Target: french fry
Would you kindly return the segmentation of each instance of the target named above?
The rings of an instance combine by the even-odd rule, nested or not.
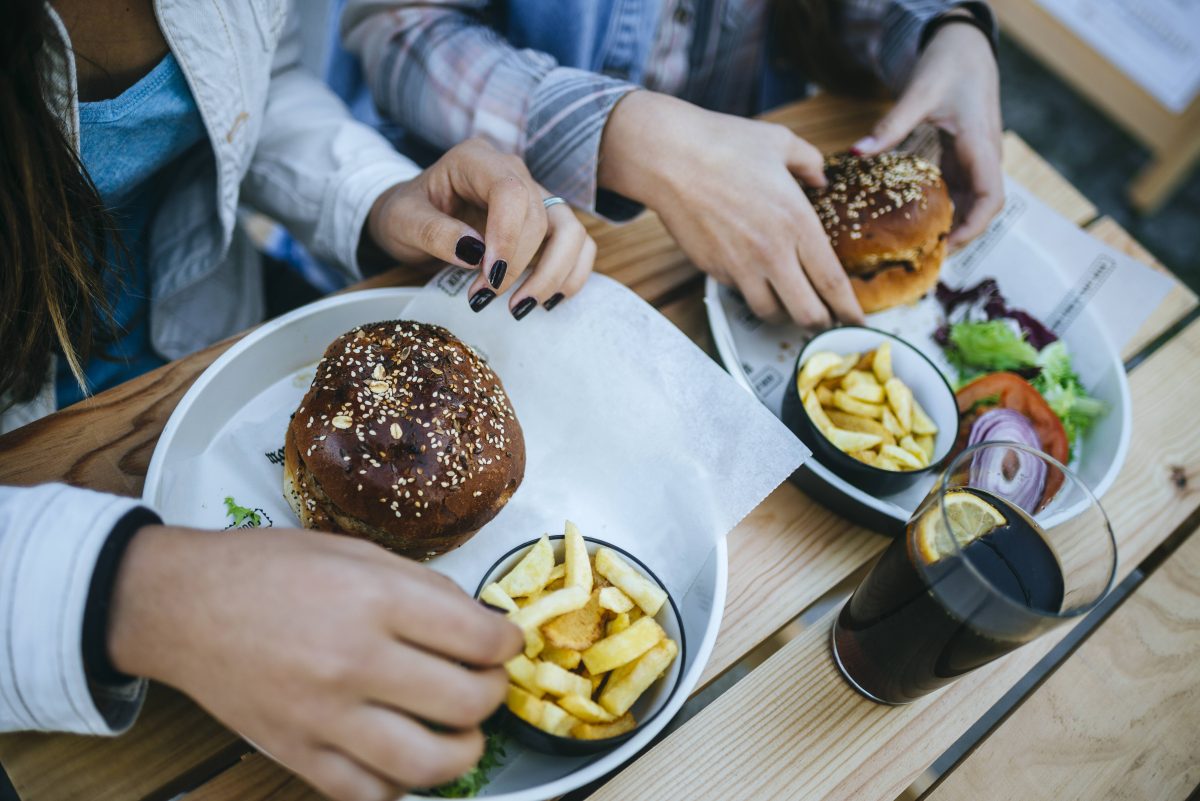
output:
[[[581,608],[588,603],[589,594],[580,587],[568,587],[545,594],[532,603],[508,614],[508,618],[515,624],[524,629],[536,628],[556,617]]]
[[[554,554],[547,535],[543,535],[513,569],[498,582],[503,590],[512,598],[529,595],[544,588],[549,581],[549,576],[554,567]]]
[[[566,567],[565,563],[557,563],[552,569],[548,577],[546,586],[548,587],[556,581],[563,580],[565,577]]]
[[[624,734],[636,728],[636,721],[631,714],[627,713],[611,723],[597,724],[582,723],[572,728],[571,735],[577,739],[593,740],[606,739]]]
[[[932,435],[938,432],[937,426],[927,414],[914,397],[912,401],[912,433],[919,435]]]
[[[590,695],[591,686],[588,680],[557,665],[549,662],[539,661],[536,665],[535,683],[538,688],[547,693],[558,697],[575,694],[580,695]]]
[[[665,632],[653,618],[647,617],[641,619],[625,630],[601,640],[583,652],[582,659],[588,671],[593,674],[606,672],[634,660],[652,648],[666,636]]]
[[[505,663],[504,667],[511,681],[537,698],[541,698],[544,693],[538,686],[536,682],[536,664],[528,657],[522,653]]]
[[[839,367],[842,363],[843,357],[835,353],[823,351],[812,354],[804,363],[797,378],[797,389],[801,392],[811,389],[829,372]]]
[[[881,419],[884,407],[880,404],[868,403],[861,401],[850,396],[843,389],[834,392],[834,406],[843,411],[853,414],[874,419]]]
[[[617,718],[589,698],[581,695],[568,695],[559,699],[558,704],[565,710],[587,724],[610,723]]]
[[[846,394],[855,399],[874,404],[882,403],[884,399],[884,389],[877,384],[870,384],[860,383],[846,390]]]
[[[918,435],[914,437],[916,443],[925,451],[927,462],[932,462],[935,450],[935,439],[933,435]]]
[[[518,608],[516,602],[505,592],[498,583],[492,582],[483,588],[479,596],[482,601],[492,606],[503,610],[507,612],[515,612]]]
[[[864,352],[854,365],[854,369],[865,371],[873,371],[873,363],[875,355],[875,350]]]
[[[873,362],[871,368],[879,384],[884,384],[894,376],[892,365],[892,354],[890,341],[885,341],[876,348]]]
[[[893,459],[882,454],[875,459],[875,466],[881,469],[900,472],[904,469],[900,464]]]
[[[573,728],[580,725],[580,721],[572,715],[555,704],[543,701],[543,705],[539,722],[535,726],[551,734],[562,737],[569,736]]]
[[[880,448],[881,457],[889,458],[905,469],[920,469],[925,466],[919,458],[909,451],[899,446],[891,445],[885,445]]]
[[[855,353],[851,353],[841,357],[841,361],[840,365],[827,372],[825,376],[826,379],[839,379],[843,377],[856,367],[859,361],[859,354]]]
[[[578,529],[572,522],[567,521],[565,525],[564,548],[564,559],[565,569],[564,586],[581,587],[590,594],[593,587],[592,569],[585,541]]]
[[[539,657],[543,660],[552,663],[566,670],[574,670],[581,663],[581,654],[578,650],[565,649],[549,646],[544,648]]]
[[[604,621],[605,611],[599,605],[599,595],[602,590],[593,590],[582,608],[559,616],[541,626],[541,633],[552,647],[581,651],[589,647],[604,636]],[[572,589],[583,589],[578,587]]]
[[[879,435],[848,431],[835,427],[825,435],[839,450],[847,453],[871,449],[881,444],[882,439]]]
[[[634,607],[634,602],[617,587],[607,587],[599,591],[599,605],[603,608],[618,614],[623,612],[627,612]]]
[[[882,424],[889,433],[895,438],[903,437],[906,433],[900,425],[895,415],[889,407],[885,406],[883,411],[882,420]]]
[[[540,726],[544,708],[550,705],[517,686],[509,685],[507,690],[506,705],[516,716],[535,726]]]
[[[604,674],[594,675],[590,673],[584,668],[580,675],[581,675],[589,681],[591,685],[591,696],[594,697],[597,691],[603,684],[609,674]]]
[[[622,671],[622,675],[612,677],[598,699],[601,706],[614,715],[624,715],[641,695],[670,665],[678,653],[677,643],[668,638],[664,638],[640,657],[630,670]]]
[[[802,398],[802,403],[805,410],[810,419],[819,431],[823,434],[830,430],[834,427],[826,413],[814,391],[808,391]]]
[[[853,458],[865,464],[874,465],[876,454],[873,450],[863,450],[859,451],[847,453]]]
[[[846,431],[853,431],[877,435],[881,437],[883,443],[890,444],[895,444],[895,438],[882,423],[873,419],[863,417],[836,410],[829,410],[828,416],[835,426]]]
[[[667,600],[667,595],[665,591],[625,562],[616,552],[608,548],[602,547],[596,553],[595,566],[597,571],[608,579],[612,584],[620,589],[630,598],[649,616],[655,616]]]
[[[525,640],[524,655],[531,659],[537,658],[545,647],[545,641],[537,627],[530,627],[522,630]]]
[[[905,435],[897,445],[912,454],[921,463],[922,467],[928,465],[929,459],[924,449],[915,440],[911,435]]]
[[[823,407],[828,407],[833,405],[833,394],[834,390],[826,386],[820,385],[814,389],[818,402]]]
[[[606,636],[611,636],[627,629],[631,624],[630,613],[623,612],[616,615],[613,619],[608,622],[606,630]],[[640,611],[635,606],[633,611]]]
[[[903,433],[907,434],[911,431],[912,419],[913,396],[911,390],[899,379],[894,377],[885,382],[885,387],[888,403],[894,413]]]

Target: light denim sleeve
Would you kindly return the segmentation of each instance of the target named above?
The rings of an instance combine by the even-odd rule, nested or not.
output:
[[[118,685],[91,684],[85,670],[82,648],[83,624],[92,575],[100,552],[117,522],[140,503],[134,500],[54,483],[30,488],[0,487],[0,731],[40,730],[102,735],[119,734],[131,725],[143,703],[147,682],[138,679]]]
[[[967,10],[990,29],[993,42],[998,36],[998,27],[989,5],[982,0],[841,0],[837,5],[840,11],[840,24],[842,41],[864,66],[868,68],[897,95],[907,83],[920,55],[919,48],[921,35],[926,25],[936,18],[956,8]]]
[[[282,223],[320,258],[336,262],[353,278],[362,275],[357,262],[358,245],[369,212],[375,200],[392,185],[414,178],[421,171],[413,162],[397,152],[386,139],[370,127],[355,120],[341,100],[316,77],[299,65],[301,44],[298,16],[292,11],[277,49],[262,128],[242,189],[244,200]]]

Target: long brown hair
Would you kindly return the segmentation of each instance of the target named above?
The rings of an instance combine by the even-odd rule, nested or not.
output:
[[[832,92],[862,96],[878,94],[882,88],[875,77],[842,43],[839,8],[843,0],[773,0],[771,10],[771,33],[775,38],[773,49],[788,66],[799,68],[809,80]]]
[[[43,386],[52,354],[58,349],[78,382],[86,388],[83,369],[98,340],[112,327],[104,288],[105,276],[110,269],[107,253],[115,235],[99,193],[86,172],[62,122],[66,109],[51,109],[45,48],[62,46],[44,0],[14,0],[7,4],[4,24],[0,26],[0,409],[33,399]]]

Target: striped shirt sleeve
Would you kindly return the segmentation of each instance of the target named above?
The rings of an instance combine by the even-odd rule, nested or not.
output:
[[[619,99],[637,87],[631,83],[584,70],[562,67],[548,54],[513,47],[484,21],[487,1],[389,3],[384,11],[365,3],[350,2],[341,25],[346,48],[359,57],[376,103],[383,112],[407,131],[443,150],[473,136],[481,136],[500,150],[523,157],[537,182],[581,209],[596,210],[596,179],[601,137],[609,114]]]
[[[907,83],[920,55],[919,46],[922,31],[927,24],[941,15],[958,8],[968,11],[990,29],[993,42],[998,38],[998,27],[991,10],[983,0],[846,0],[841,5],[842,14],[840,24],[843,41],[852,53],[857,53],[863,65],[869,68],[895,93],[899,93]]]

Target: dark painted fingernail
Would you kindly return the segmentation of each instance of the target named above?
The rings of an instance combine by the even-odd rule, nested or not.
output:
[[[551,310],[561,302],[566,296],[562,293],[556,293],[544,302],[543,306],[547,311]]]
[[[493,287],[498,289],[501,285],[505,276],[507,269],[507,263],[503,260],[496,260],[493,264],[489,272],[489,281]]]
[[[520,320],[524,318],[531,310],[537,306],[537,299],[532,297],[527,297],[521,301],[514,307],[512,308],[511,312],[515,319]]]
[[[478,312],[488,305],[496,296],[495,292],[487,288],[478,290],[470,299],[469,304],[473,311]]]
[[[485,246],[483,242],[476,238],[468,235],[461,238],[457,243],[455,253],[458,258],[467,264],[478,265],[482,261],[485,250]]]

